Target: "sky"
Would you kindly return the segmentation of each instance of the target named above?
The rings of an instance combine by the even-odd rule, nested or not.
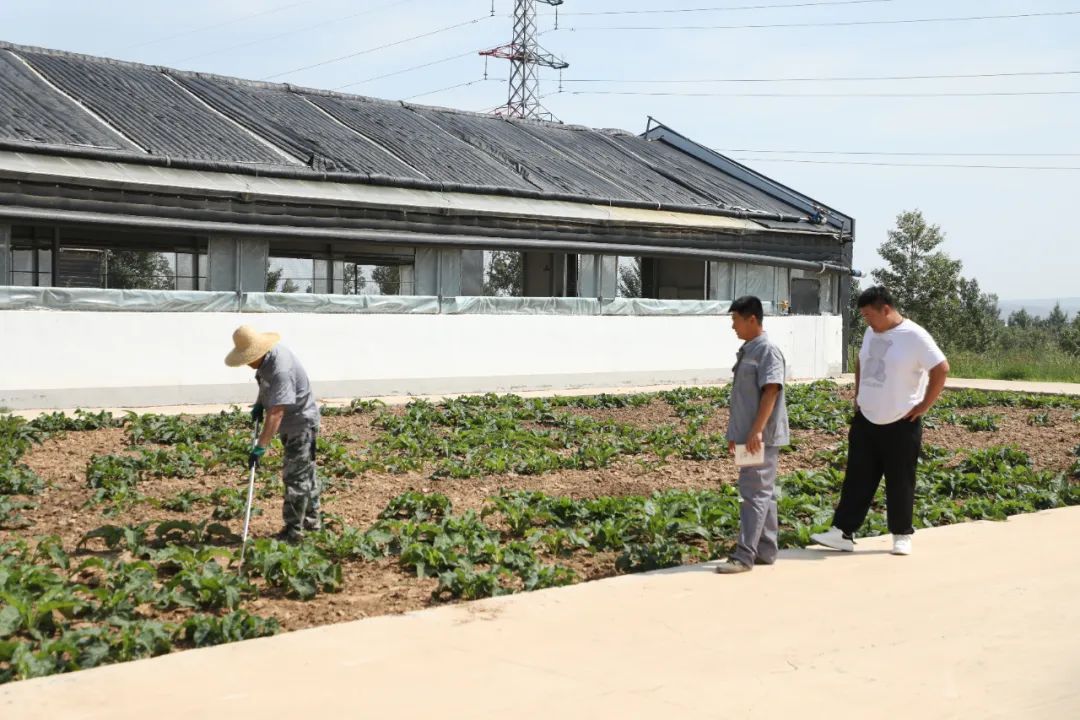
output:
[[[557,30],[553,8],[538,2],[540,43],[571,66],[563,72],[541,71],[543,103],[562,122],[642,132],[649,116],[857,219],[854,266],[866,272],[882,265],[876,251],[900,212],[917,208],[947,233],[943,249],[963,263],[964,273],[1004,299],[1080,297],[1080,225],[1072,217],[1080,184],[1080,0],[836,0],[826,5],[820,0],[567,0],[560,8]],[[186,0],[182,3],[153,0],[4,0],[0,5],[0,40],[206,72],[487,112],[506,101],[508,64],[473,53],[511,40],[513,0]],[[952,79],[768,82],[698,82],[709,80],[1033,73],[1061,74]],[[859,24],[893,20],[1070,13],[1006,19],[926,23]],[[727,7],[709,12],[626,12]],[[738,94],[793,94],[797,97],[745,97]],[[629,80],[684,80],[693,82],[633,83]]]

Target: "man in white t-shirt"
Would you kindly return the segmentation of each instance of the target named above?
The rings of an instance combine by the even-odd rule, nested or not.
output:
[[[912,552],[913,517],[917,462],[921,450],[922,430],[921,417],[927,413],[942,392],[949,369],[948,361],[932,337],[924,328],[900,315],[888,290],[877,285],[866,290],[858,298],[859,311],[868,325],[856,365],[856,410],[849,433],[848,461],[841,496],[830,531],[811,536],[814,541],[829,548],[850,552],[854,550],[854,534],[865,520],[881,478],[885,477],[888,527],[893,535],[893,555],[908,555]]]

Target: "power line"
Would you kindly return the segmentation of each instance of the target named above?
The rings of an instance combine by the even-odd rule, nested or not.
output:
[[[920,80],[941,79],[969,79],[1080,75],[1080,70],[1056,70],[1054,71],[1031,71],[1009,72],[955,74],[905,75],[863,76],[776,77],[768,78],[748,78],[680,79],[634,79],[604,78],[564,79],[560,81],[564,84],[580,84],[599,83],[622,84],[698,84],[721,83],[760,83],[882,81]]]
[[[445,87],[410,96],[402,99],[402,101],[407,101],[452,90],[469,86],[489,81],[506,82],[507,78],[480,78],[474,80]]]
[[[590,26],[562,28],[568,31],[651,31],[674,30],[716,30],[839,27],[894,25],[932,23],[946,23],[980,21],[1071,16],[1080,15],[1080,10],[1000,15],[968,16],[958,17],[847,21],[828,21],[820,22],[720,25],[652,26]]]
[[[886,162],[823,160],[769,158],[749,157],[736,157],[735,160],[745,163],[752,162],[779,162],[834,165],[853,165],[887,167],[931,168],[960,169],[990,169],[1044,171],[1080,171],[1080,166],[1047,166],[1015,165],[969,164],[904,163]]]
[[[768,9],[799,8],[810,7],[876,4],[895,2],[897,0],[819,0],[781,4],[765,4],[734,6],[723,6],[688,8],[676,8],[633,10],[588,11],[578,12],[560,12],[559,16],[608,16],[631,15],[668,14],[681,14]]]
[[[166,41],[226,26],[237,22],[271,14],[303,5],[311,4],[319,0],[305,0],[251,13],[228,20],[163,37],[144,41],[121,48],[116,52],[121,52],[143,46]]]
[[[850,151],[751,149],[715,148],[715,152],[726,153],[743,153],[811,155],[878,156],[921,157],[1080,157],[1080,153],[1050,153],[992,152],[988,153],[966,152],[908,152],[886,151]]]
[[[476,18],[396,41],[345,55],[329,59],[262,78],[264,80],[269,80],[349,59],[392,47],[397,46],[477,23],[491,16],[485,15]]]
[[[325,26],[342,22],[361,16],[402,5],[417,0],[399,0],[395,2],[343,16],[327,20],[314,24],[275,35],[196,54],[179,59],[173,62],[179,63],[201,58],[255,45],[320,28]]]
[[[485,47],[418,65],[379,75],[368,78],[337,87],[335,90],[339,90],[399,75],[440,64],[467,57],[474,57],[486,47]]]
[[[1080,95],[1080,90],[1068,91],[1020,91],[897,93],[743,93],[739,92],[725,93],[705,92],[641,91],[571,91],[553,94],[626,96],[713,97],[786,98],[937,98],[982,97],[1047,96]]]
[[[378,75],[334,88],[336,90],[340,90],[375,81],[392,77],[425,68],[463,58],[475,56],[482,51],[489,49],[490,45],[485,46],[474,50],[450,56],[422,64],[412,66],[395,71]],[[553,31],[551,30],[547,30],[536,33],[538,36]]]

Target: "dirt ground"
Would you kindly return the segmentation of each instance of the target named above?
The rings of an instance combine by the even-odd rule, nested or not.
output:
[[[485,499],[503,489],[541,490],[550,495],[565,495],[577,498],[648,494],[656,490],[679,489],[695,490],[716,488],[736,479],[735,467],[727,460],[701,462],[676,460],[655,468],[633,459],[621,459],[608,469],[585,471],[564,470],[538,476],[498,475],[472,479],[430,479],[426,473],[391,474],[369,473],[351,480],[333,479],[323,498],[323,510],[340,516],[347,524],[364,527],[373,522],[391,498],[411,490],[442,493],[450,498],[456,512],[482,508]],[[37,505],[22,514],[32,525],[21,530],[0,530],[0,541],[16,535],[25,538],[56,534],[71,549],[85,533],[104,524],[133,524],[149,520],[185,519],[198,522],[209,518],[210,508],[200,504],[187,513],[170,512],[142,502],[119,517],[106,516],[104,507],[86,507],[91,491],[86,487],[85,469],[92,454],[124,453],[128,445],[123,429],[109,429],[85,432],[70,432],[32,449],[22,460],[48,483],[45,491],[31,500]],[[341,593],[320,595],[308,602],[264,597],[244,605],[255,614],[275,616],[289,630],[377,615],[410,611],[429,606],[436,580],[419,580],[400,571],[394,558],[379,561],[348,563],[344,566],[345,587]],[[1080,441],[1080,424],[1073,420],[1074,410],[1050,410],[1050,427],[1029,426],[1030,409],[997,407],[957,413],[1000,415],[998,432],[973,432],[962,426],[945,425],[925,431],[923,442],[955,450],[1014,444],[1028,452],[1038,470],[1065,470],[1073,460],[1073,450]],[[149,497],[164,499],[186,489],[206,494],[220,486],[244,487],[247,478],[242,471],[215,472],[188,479],[146,480],[139,489]],[[823,465],[816,452],[836,446],[845,437],[816,431],[793,430],[797,451],[781,455],[781,474]],[[581,414],[647,427],[681,422],[668,405],[658,400],[645,407],[610,410],[576,410]],[[347,434],[349,450],[358,451],[379,434],[371,425],[371,414],[324,418],[323,432]],[[589,580],[615,575],[615,554],[578,555],[565,562]],[[262,512],[251,519],[253,536],[270,536],[281,528],[279,497],[255,501]],[[709,423],[710,431],[724,428],[727,412],[721,409]],[[243,519],[224,522],[239,534]]]

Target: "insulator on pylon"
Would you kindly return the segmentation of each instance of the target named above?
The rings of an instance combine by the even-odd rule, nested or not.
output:
[[[570,67],[567,63],[544,50],[536,41],[536,2],[541,2],[558,8],[564,0],[515,0],[514,35],[512,42],[480,53],[485,58],[493,57],[509,60],[511,64],[507,103],[496,110],[497,114],[519,118],[535,118],[550,114],[543,109],[539,101],[539,84],[537,68],[541,66],[560,70],[560,91],[561,87],[561,70]]]

